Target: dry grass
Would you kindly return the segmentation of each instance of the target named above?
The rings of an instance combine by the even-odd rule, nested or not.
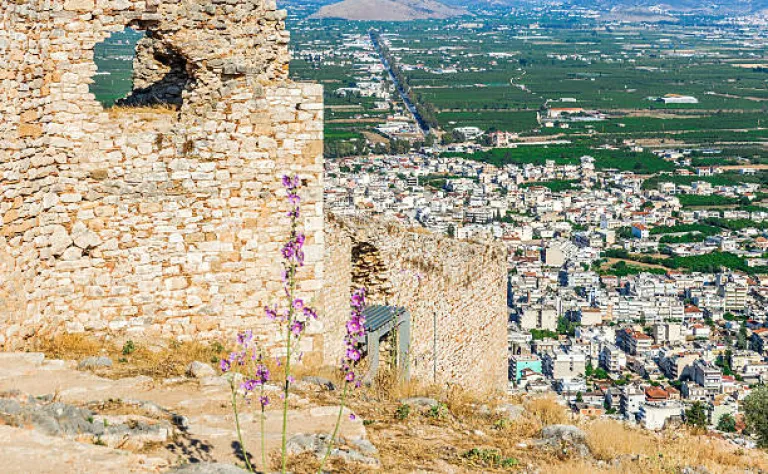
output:
[[[557,402],[556,398],[552,396],[544,396],[540,397],[530,398],[523,401],[524,411],[521,417],[513,423],[503,423],[501,427],[506,436],[518,440],[532,438],[536,437],[545,426],[556,424],[568,424],[573,422],[568,410]]]
[[[748,469],[764,472],[768,469],[768,456],[759,451],[745,452],[723,440],[712,436],[698,435],[685,429],[657,434],[630,427],[618,422],[605,420],[593,423],[586,427],[588,434],[588,444],[593,455],[596,459],[610,462],[616,459],[622,459],[621,469],[615,472],[646,472],[657,473],[678,472],[685,467],[705,467],[711,472],[725,473],[734,472],[743,472]]]
[[[184,375],[189,364],[194,361],[213,363],[226,355],[225,348],[219,344],[213,343],[171,341],[166,344],[149,347],[138,342],[119,344],[99,341],[80,334],[62,334],[49,339],[36,340],[30,349],[44,353],[50,358],[78,361],[90,356],[106,356],[111,358],[114,364],[111,368],[104,368],[95,370],[98,374],[111,378],[122,378],[143,375],[158,379],[165,379]]]
[[[618,422],[605,420],[592,423],[586,429],[588,436],[588,445],[594,457],[600,460],[609,461],[622,455],[652,455],[658,453],[660,440],[646,432],[635,429]]]

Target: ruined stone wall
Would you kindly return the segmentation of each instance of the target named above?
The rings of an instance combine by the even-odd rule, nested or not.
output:
[[[247,326],[271,343],[278,340],[261,309],[280,294],[279,246],[288,231],[280,175],[298,173],[305,181],[302,224],[308,234],[307,263],[300,275],[302,292],[318,296],[323,279],[322,152],[322,87],[288,82],[288,34],[284,28],[285,13],[276,9],[274,0],[10,0],[0,3],[0,235],[0,347],[12,348],[32,336],[63,331],[85,331],[98,336],[221,339]],[[143,74],[134,105],[164,103],[169,86],[181,88],[181,94],[162,107],[104,110],[87,88],[95,71],[93,46],[128,25],[149,31],[150,42],[143,47],[169,53],[140,55],[137,74]],[[168,62],[177,73],[183,66],[185,81],[170,80],[156,88],[148,71],[163,65],[145,63],[151,61]],[[307,337],[305,351],[321,350]]]
[[[326,240],[328,247],[326,266],[329,270],[343,268],[350,277],[327,281],[325,313],[333,320],[333,315],[346,314],[350,287],[364,286],[369,290],[369,304],[386,304],[408,308],[412,316],[412,334],[410,359],[412,375],[425,381],[432,381],[436,370],[436,382],[456,384],[479,390],[504,390],[507,379],[506,251],[500,246],[462,242],[415,230],[406,229],[395,223],[377,219],[355,220],[328,216],[326,224]]]

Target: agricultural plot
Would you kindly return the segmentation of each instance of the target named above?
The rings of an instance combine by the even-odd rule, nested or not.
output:
[[[582,156],[592,156],[595,160],[596,169],[615,169],[621,171],[633,171],[638,173],[653,174],[663,171],[670,171],[674,169],[674,165],[649,153],[637,153],[622,149],[612,150],[591,148],[583,145],[574,145],[572,146],[527,146],[509,149],[493,149],[486,152],[466,153],[447,153],[446,156],[458,156],[477,161],[486,162],[499,166],[510,164],[530,164],[544,165],[548,161],[554,161],[556,165],[579,164]]]

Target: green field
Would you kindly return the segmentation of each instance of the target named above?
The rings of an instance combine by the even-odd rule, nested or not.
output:
[[[528,163],[542,165],[551,160],[560,165],[580,163],[581,157],[588,155],[595,158],[595,166],[599,169],[614,169],[622,171],[631,171],[650,174],[662,171],[671,171],[675,167],[670,163],[665,161],[650,153],[637,153],[622,149],[615,150],[599,149],[592,148],[581,145],[571,145],[569,146],[526,146],[509,149],[493,149],[486,152],[466,153],[445,153],[444,156],[455,156],[502,166],[508,164],[516,164],[520,165]]]

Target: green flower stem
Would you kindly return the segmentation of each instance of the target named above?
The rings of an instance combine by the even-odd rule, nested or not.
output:
[[[282,427],[282,473],[286,474],[287,470],[287,427],[288,409],[289,403],[288,399],[290,383],[289,376],[290,378],[290,362],[291,340],[291,335],[290,326],[288,326],[287,333],[287,349],[288,357],[286,358],[285,369],[285,374],[286,378],[284,388],[283,414]]]
[[[260,421],[261,443],[262,465],[262,470],[266,471],[268,467],[266,459],[265,427],[265,423],[266,415],[265,405],[261,403],[264,395],[264,384],[261,385],[260,394],[261,416]]]
[[[282,473],[286,474],[287,470],[287,425],[289,402],[289,395],[291,371],[292,347],[292,335],[291,328],[295,314],[293,303],[295,292],[296,282],[295,280],[296,268],[295,264],[291,264],[288,271],[289,285],[288,303],[289,307],[289,312],[286,327],[286,349],[285,378],[283,408],[282,435],[282,447],[281,451],[282,463]],[[295,235],[296,223],[294,218],[292,225],[292,235]]]
[[[250,463],[247,451],[243,440],[237,405],[237,392],[235,383],[234,378],[230,378],[230,383],[232,395],[232,400],[233,410],[236,426],[236,430],[238,439],[245,463],[248,471],[253,473],[254,470]]]
[[[345,382],[343,391],[341,399],[341,403],[337,417],[336,424],[332,435],[330,441],[329,439],[328,448],[319,468],[316,474],[322,474],[325,465],[331,453],[337,436],[339,431],[347,394],[349,383]]]

